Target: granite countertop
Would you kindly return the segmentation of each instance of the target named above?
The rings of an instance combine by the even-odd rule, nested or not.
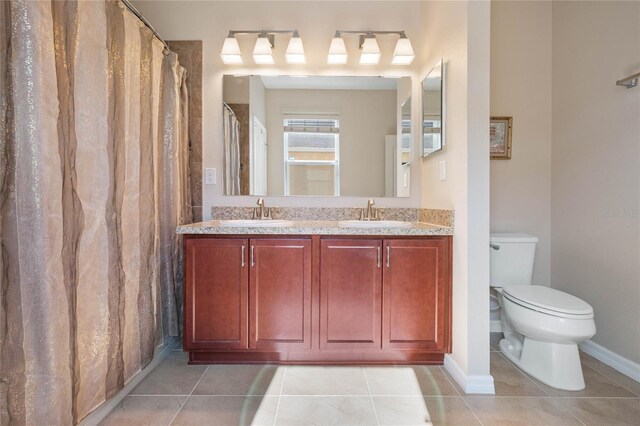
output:
[[[291,226],[259,227],[248,226],[244,227],[230,226],[222,226],[219,220],[203,222],[180,226],[175,230],[179,234],[224,234],[229,235],[233,234],[262,235],[355,235],[388,236],[433,236],[453,235],[453,226],[441,226],[423,222],[412,222],[411,228],[368,228],[340,227],[337,221],[293,221]]]

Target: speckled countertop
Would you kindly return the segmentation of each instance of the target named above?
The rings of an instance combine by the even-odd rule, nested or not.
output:
[[[412,222],[411,228],[370,228],[340,227],[337,221],[293,221],[290,226],[261,227],[251,227],[223,226],[218,220],[196,223],[177,227],[177,234],[229,234],[266,235],[354,235],[387,236],[433,236],[453,235],[453,227],[447,226],[441,226],[423,222]]]

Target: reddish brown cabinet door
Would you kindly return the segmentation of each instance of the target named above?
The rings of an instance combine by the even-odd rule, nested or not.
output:
[[[381,349],[382,267],[382,241],[361,239],[325,239],[321,241],[320,265],[320,348],[329,350],[338,349]]]
[[[449,315],[448,275],[449,241],[446,237],[426,240],[384,240],[384,250],[383,297],[384,303],[382,332],[384,349],[415,349],[444,351],[448,349]]]
[[[311,241],[307,239],[270,239],[250,239],[250,348],[272,350],[300,350],[309,349],[311,345]]]
[[[198,349],[233,350],[248,348],[248,266],[247,261],[248,239],[202,239],[194,238],[185,240],[185,349],[191,350]]]

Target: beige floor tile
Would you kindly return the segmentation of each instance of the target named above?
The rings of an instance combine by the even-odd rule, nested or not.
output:
[[[257,396],[249,397],[227,396],[194,396],[190,397],[175,419],[172,425],[223,425],[227,426],[246,425],[273,425],[278,402],[278,396]]]
[[[465,395],[464,391],[449,372],[443,367],[445,366],[440,366],[440,369],[442,372],[453,386],[459,396]]]
[[[426,397],[425,399],[431,422],[435,426],[461,426],[480,425],[480,423],[461,397]]]
[[[183,405],[187,398],[186,396],[128,396],[99,424],[103,426],[154,425],[168,425]]]
[[[613,425],[620,426],[626,425],[633,426],[640,424],[640,399],[636,398],[614,399],[616,398],[585,398],[571,399],[567,398],[561,400],[572,412],[575,416],[585,424],[589,426]]]
[[[499,343],[502,338],[504,337],[503,333],[499,332],[495,332],[497,333],[490,333],[490,347],[492,351],[500,351],[499,347]]]
[[[169,356],[158,365],[131,393],[131,395],[186,395],[190,394],[197,382],[205,371],[207,366],[191,366],[187,365],[188,359],[188,354],[183,352],[172,352]]]
[[[284,380],[283,395],[369,395],[369,392],[362,367],[304,366],[289,366],[286,370]]]
[[[532,426],[562,426],[581,425],[580,421],[574,417],[570,410],[560,402],[551,398],[515,397],[481,397],[463,397],[483,425],[493,425],[508,426],[513,425]]]
[[[302,396],[281,396],[276,422],[277,426],[334,425],[376,425],[376,418],[370,396],[328,396],[324,397]]]
[[[377,367],[373,366],[371,367],[365,367],[365,371],[370,390],[372,395],[411,395],[418,396],[422,395],[437,396],[455,396],[459,394],[438,366],[401,366]]]
[[[544,384],[539,384],[549,395],[557,397],[636,397],[636,395],[590,367],[583,364],[583,372],[586,388],[581,391],[566,391],[550,387]]]
[[[492,352],[490,356],[491,358],[490,372],[494,379],[495,388],[496,392],[496,396],[548,396],[543,389],[524,374],[500,353],[496,352]]]
[[[428,424],[429,420],[429,413],[423,396],[377,396],[373,398],[374,405],[380,425],[387,425],[391,426],[396,425],[415,425]]]
[[[206,372],[196,387],[193,393],[195,395],[237,395],[241,396],[250,395],[280,395],[285,366],[263,365],[211,365]]]
[[[380,425],[415,425],[426,424],[430,421],[434,426],[447,425],[463,426],[480,424],[464,402],[461,397],[433,397],[399,396],[374,396],[373,400]]]
[[[612,380],[638,396],[640,396],[640,382],[636,381],[605,364],[593,357],[583,352],[580,352],[581,359],[583,364],[588,366],[603,374]]]

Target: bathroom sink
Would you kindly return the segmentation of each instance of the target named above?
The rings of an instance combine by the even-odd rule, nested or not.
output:
[[[223,220],[219,221],[220,226],[227,227],[284,227],[291,226],[292,221],[286,220],[261,220],[258,219],[254,220]]]
[[[413,224],[410,222],[387,220],[373,221],[351,220],[346,220],[344,221],[339,221],[338,223],[339,227],[352,228],[410,228]]]

